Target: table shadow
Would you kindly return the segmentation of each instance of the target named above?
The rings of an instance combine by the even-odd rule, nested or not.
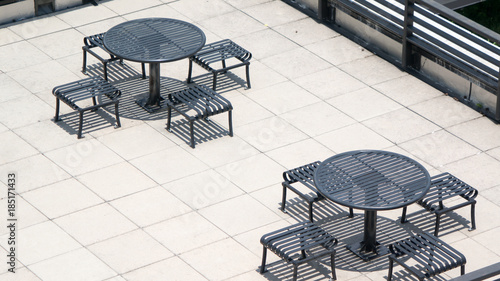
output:
[[[364,218],[364,211],[356,210],[353,218],[349,218],[348,208],[324,200],[314,204],[314,213],[315,223],[339,240],[336,250],[336,269],[364,273],[382,271],[383,278],[387,278],[387,274],[389,263],[388,254],[378,257],[366,262],[361,259],[345,247],[348,245],[363,240]],[[377,223],[377,242],[387,246],[393,243],[410,237],[415,233],[425,232],[433,233],[435,220],[433,215],[423,209],[407,215],[409,222],[403,224],[399,222],[400,216],[396,219],[385,217],[383,211],[378,212]],[[306,265],[299,266],[299,280],[328,280],[330,276],[330,262],[329,257],[325,257],[316,262],[310,262]],[[451,214],[442,216],[440,232],[440,237],[455,231],[467,228],[467,220],[461,216],[452,212]],[[299,197],[289,199],[286,203],[286,212],[298,222],[308,221],[308,204]],[[279,260],[266,266],[268,270],[264,275],[268,280],[278,280],[291,279],[293,267]],[[410,274],[400,266],[395,266],[393,274],[393,280],[419,280],[414,276]],[[432,280],[447,280],[443,277],[438,276]]]
[[[212,84],[212,73],[207,73],[199,76],[193,77],[193,83],[188,84],[184,81],[163,76],[160,79],[160,91],[163,98],[158,109],[152,113],[145,110],[136,104],[136,100],[147,97],[149,92],[149,76],[142,80],[142,75],[137,69],[133,68],[126,63],[121,64],[117,61],[108,64],[108,81],[113,84],[116,88],[122,91],[119,109],[120,113],[120,117],[139,120],[149,121],[154,120],[167,119],[167,110],[168,95],[186,88],[192,87],[196,85],[205,85],[211,88]],[[230,72],[219,76],[217,93],[222,94],[241,88],[246,82]],[[101,62],[87,66],[87,74],[90,76],[98,76],[103,77],[103,70]]]

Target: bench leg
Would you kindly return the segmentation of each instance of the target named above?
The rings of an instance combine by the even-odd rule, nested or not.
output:
[[[59,116],[60,102],[59,98],[56,97],[56,109],[55,113],[54,122],[60,121],[59,120]]]
[[[226,68],[226,64],[224,59],[222,59],[221,63],[222,61],[222,67],[225,68]],[[227,71],[223,71],[225,72],[220,72],[223,73],[227,73]]]
[[[353,208],[349,208],[349,218],[353,218],[354,216]]]
[[[172,110],[171,106],[167,106],[167,131],[171,132],[170,125],[171,127],[171,108]]]
[[[313,216],[313,201],[312,201],[310,202],[309,203],[309,211],[308,209],[309,214],[309,218],[310,222],[313,222],[314,221]]]
[[[90,111],[92,112],[96,112],[99,108],[98,106],[97,108],[97,102],[96,98],[92,93],[92,99],[93,105],[96,107]]]
[[[441,215],[440,214],[436,214],[436,220],[435,225],[434,236],[437,237],[438,237],[440,222]]]
[[[108,81],[107,68],[107,61],[104,61],[103,64],[104,78],[107,82]]]
[[[261,266],[260,271],[261,274],[265,272],[266,271],[265,268],[266,260],[267,250],[265,246],[263,246],[263,254]]]
[[[393,261],[390,257],[389,260],[389,267],[388,276],[387,280],[390,281],[392,280],[393,266]]]
[[[473,230],[476,229],[475,214],[475,203],[471,204],[471,228],[468,230],[471,231]]]
[[[145,64],[143,63],[141,63],[142,73],[142,79],[145,79],[146,77]]]
[[[247,84],[247,88],[250,89],[251,87],[250,81],[249,68],[249,64],[247,64],[246,67],[246,72]]]
[[[460,268],[461,272],[461,275],[464,275],[465,273],[465,265],[461,265],[461,270]]]
[[[119,116],[119,109],[118,107],[119,103],[118,100],[115,104],[115,114],[117,126],[116,124],[115,128],[117,128],[121,127],[121,124]]]
[[[216,91],[217,77],[217,72],[213,72],[213,90]]]
[[[233,137],[233,133],[232,118],[232,110],[229,110],[228,112],[229,132],[229,136]]]
[[[283,184],[282,183],[283,188],[282,203],[281,209],[283,212],[287,212],[285,211],[286,201],[287,189],[285,185]]]
[[[337,279],[336,275],[335,266],[335,252],[331,254],[331,259],[330,257],[331,264],[332,280],[336,280]]]
[[[87,57],[87,53],[84,47],[82,48],[83,50],[83,60],[82,73],[86,74],[86,69]]]
[[[187,81],[188,85],[190,83],[192,83],[192,77],[191,79],[192,71],[192,64],[193,66],[192,60],[189,60],[189,64],[188,75]]]
[[[400,222],[402,223],[406,223],[407,221],[406,219],[407,207],[404,207],[402,213],[401,219]]]
[[[82,138],[82,134],[83,120],[83,111],[80,111],[79,114],[79,125],[77,138],[79,139]]]
[[[298,265],[296,264],[294,264],[293,276],[292,280],[295,281],[297,280],[298,275],[297,271],[298,273]]]
[[[195,148],[194,137],[194,120],[191,120],[189,121],[190,125],[190,145],[193,149]]]

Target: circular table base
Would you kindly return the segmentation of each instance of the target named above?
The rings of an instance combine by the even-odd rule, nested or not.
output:
[[[375,251],[366,251],[365,249],[365,245],[363,241],[359,242],[357,242],[346,246],[346,248],[355,254],[366,262],[378,257],[388,254],[390,252],[388,248],[385,246],[377,242],[377,245]]]

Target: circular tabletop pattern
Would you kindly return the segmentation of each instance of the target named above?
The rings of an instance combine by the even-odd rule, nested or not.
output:
[[[429,189],[430,185],[430,177],[428,171],[419,163],[405,156],[392,152],[372,150],[359,150],[342,153],[331,157],[322,162],[316,170],[314,177],[314,183],[321,194],[332,201],[345,206],[370,211],[395,209],[409,205],[423,198]]]
[[[192,24],[179,20],[167,18],[146,18],[128,21],[117,25],[106,32],[103,42],[106,49],[113,54],[124,59],[137,62],[148,63],[158,63],[174,61],[191,56],[197,52],[204,46],[206,38],[202,30]]]

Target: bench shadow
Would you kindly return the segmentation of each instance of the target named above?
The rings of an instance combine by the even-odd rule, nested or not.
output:
[[[85,135],[108,127],[113,127],[117,125],[114,112],[114,106],[109,106],[105,108],[100,108],[96,111],[90,112],[85,112],[83,120],[82,138],[85,138]],[[60,120],[54,123],[71,135],[77,135],[78,131],[79,121],[79,111],[74,111],[69,113],[59,115]],[[62,103],[61,106],[65,106]]]
[[[196,145],[207,142],[211,140],[217,139],[223,137],[228,136],[228,128],[224,127],[220,125],[216,122],[211,119],[206,120],[198,120],[194,122],[194,141]],[[174,109],[172,112],[172,119],[171,123],[170,132],[181,139],[187,144],[190,145],[191,138],[190,137],[190,130],[189,123],[184,117],[179,114],[174,114]],[[176,119],[178,120],[174,120],[174,116]],[[175,117],[176,115],[180,117]]]
[[[471,224],[470,220],[469,220],[455,212],[452,211],[442,215],[440,221],[439,231],[438,235],[441,237],[446,235],[457,231],[470,229],[469,228]],[[409,213],[406,215],[407,220],[406,224],[409,224],[423,231],[433,234],[435,227],[435,216],[422,208],[422,209],[415,212]]]
[[[230,71],[225,72],[227,73],[217,75],[217,79],[216,92],[222,94],[235,90],[240,89],[246,89],[246,81]],[[213,75],[210,73],[200,75],[192,77],[193,84],[204,85],[209,86],[207,87],[212,88],[213,84]]]
[[[136,103],[136,100],[144,98],[149,95],[149,76],[142,80],[142,74],[130,66],[126,63],[121,64],[117,61],[108,64],[108,81],[118,89],[122,91],[119,108],[120,113],[120,117],[147,121],[154,120],[167,119],[167,110],[168,95],[186,88],[192,87],[196,85],[205,85],[212,88],[212,77],[211,73],[204,74],[199,76],[193,77],[193,83],[188,84],[184,81],[163,76],[160,79],[160,92],[163,99],[160,103],[160,107],[152,113],[145,110]],[[245,81],[230,72],[219,76],[218,81],[217,93],[222,94],[228,92],[246,85]],[[87,66],[87,75],[103,77],[103,68],[101,62]]]

